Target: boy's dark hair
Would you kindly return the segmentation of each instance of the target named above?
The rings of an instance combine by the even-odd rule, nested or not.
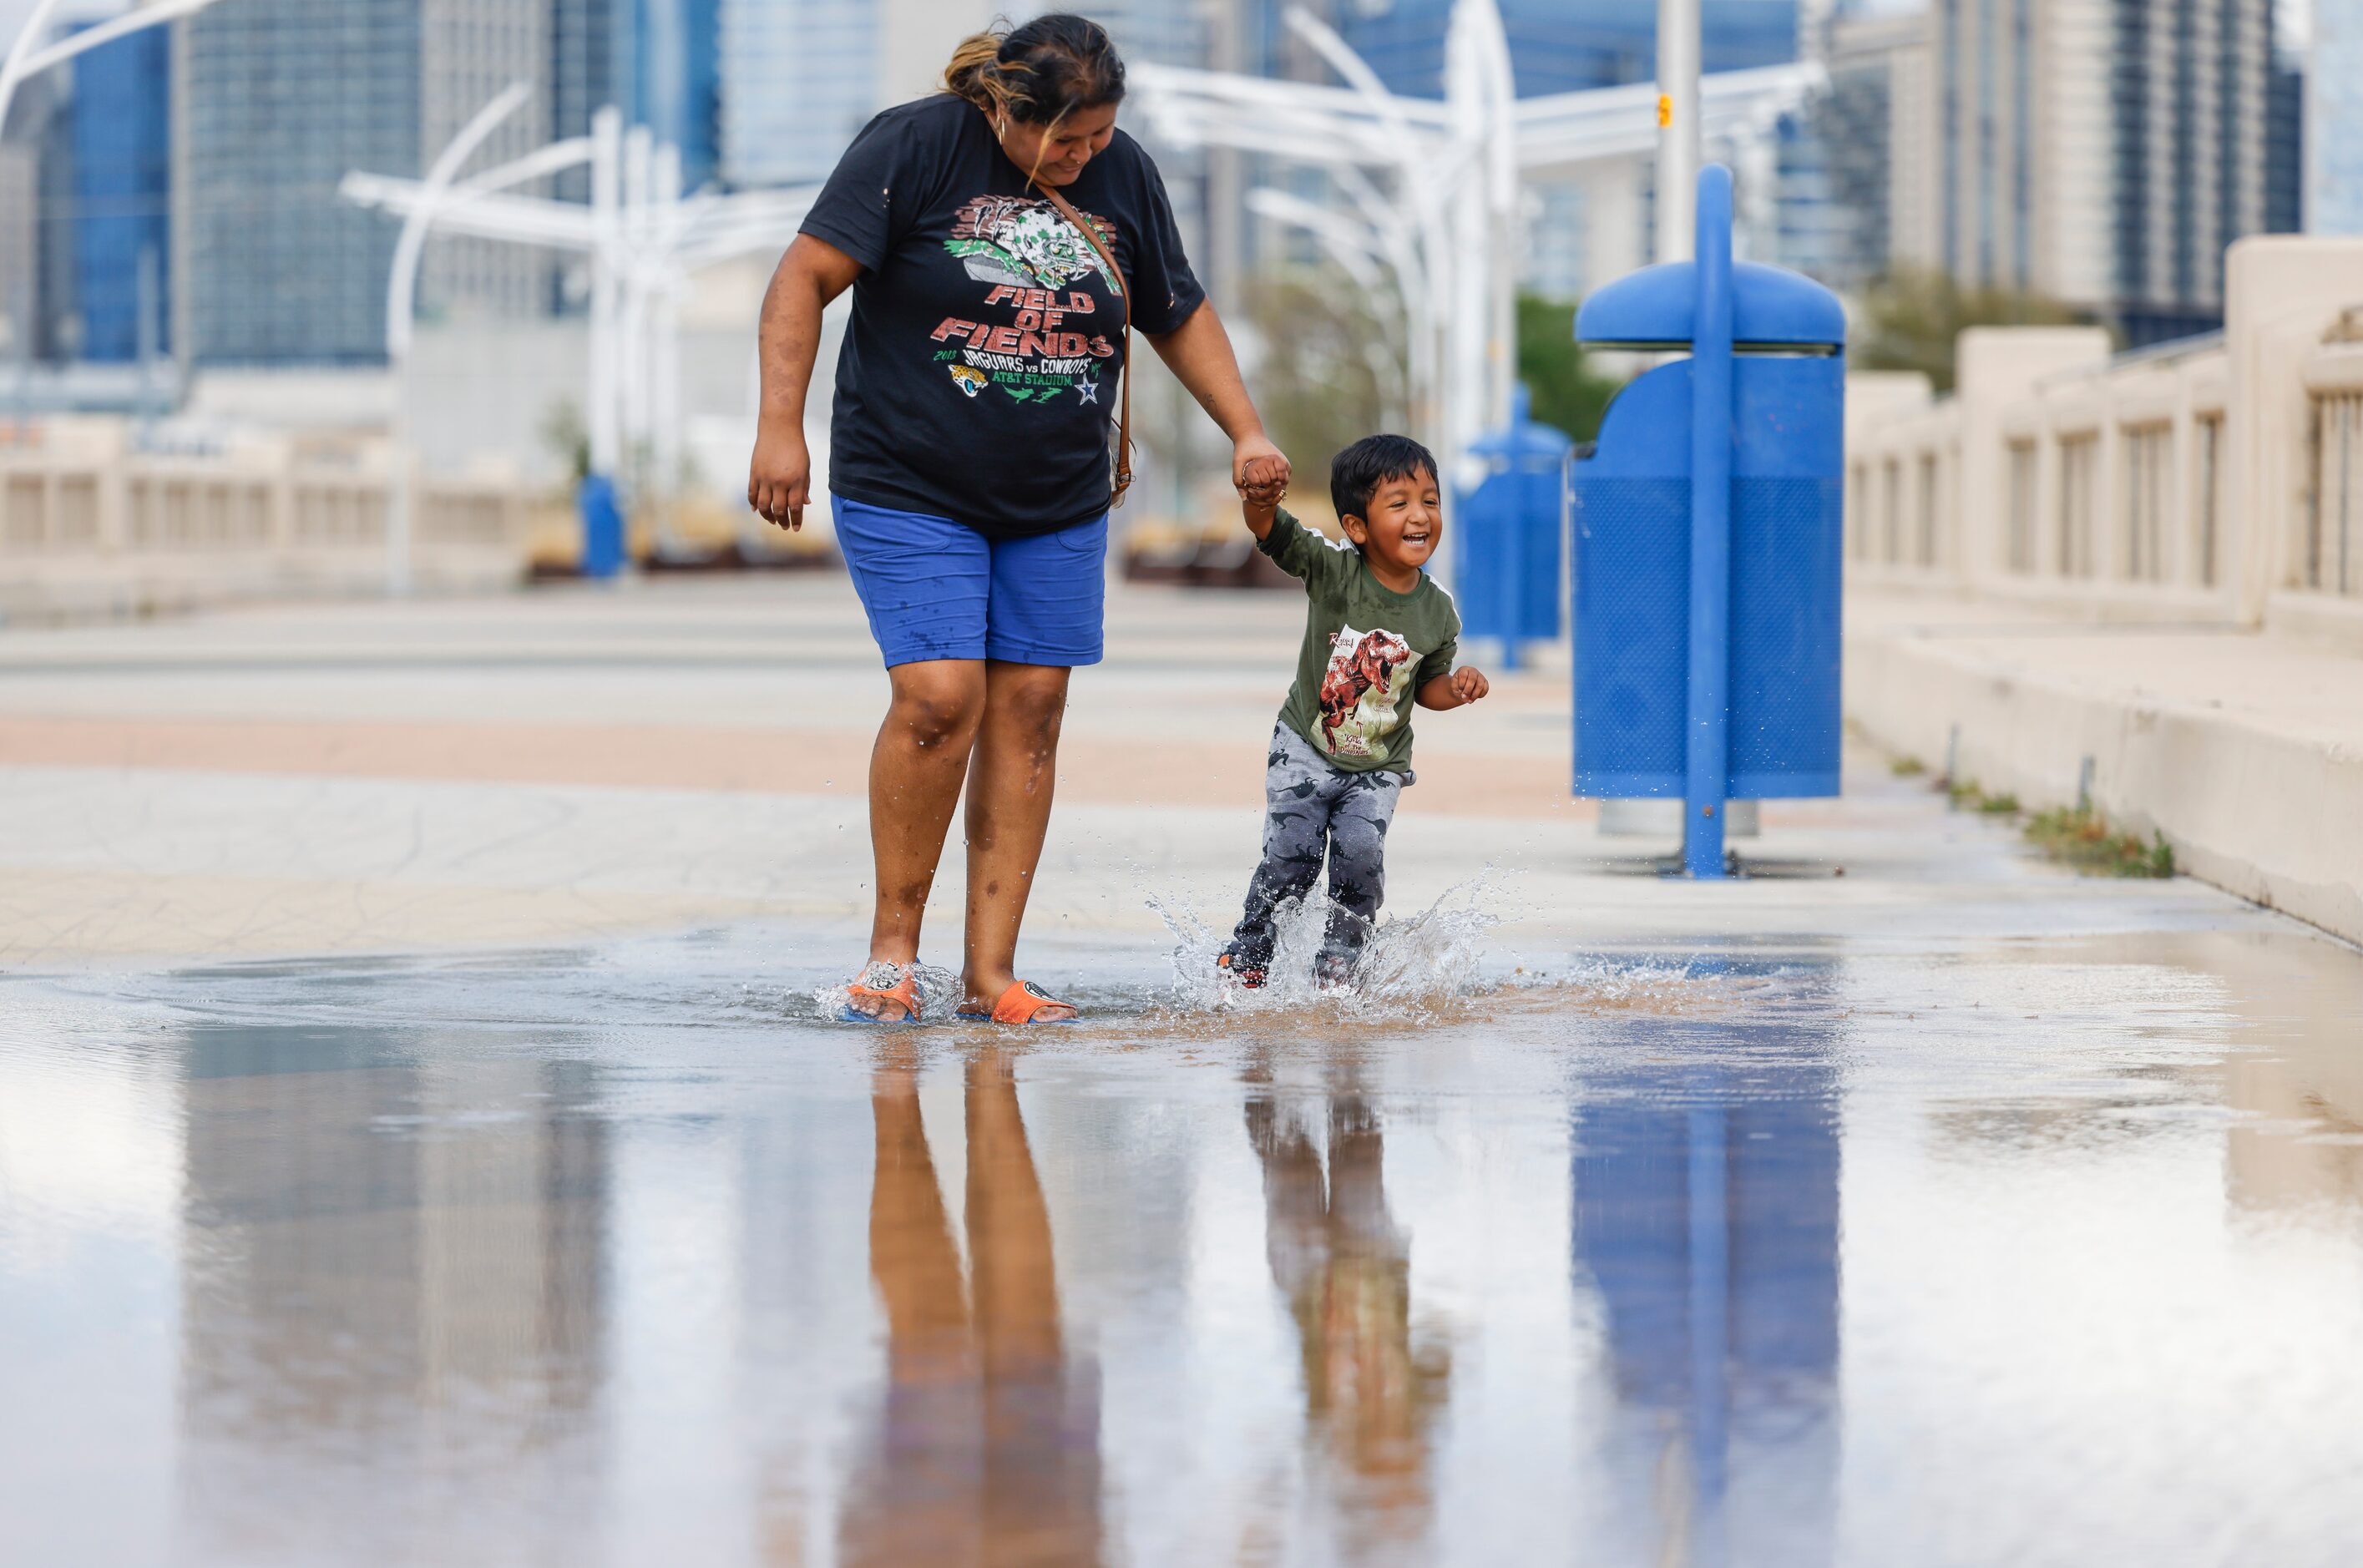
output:
[[[1435,457],[1424,445],[1405,436],[1383,433],[1363,438],[1336,455],[1331,465],[1330,490],[1334,508],[1340,518],[1348,516],[1367,517],[1367,507],[1379,486],[1391,480],[1411,479],[1423,473],[1433,481],[1440,474]]]

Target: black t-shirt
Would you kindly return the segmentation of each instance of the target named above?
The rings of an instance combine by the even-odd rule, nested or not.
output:
[[[954,518],[994,537],[1049,532],[1094,518],[1110,505],[1109,432],[1126,348],[1123,300],[1096,251],[1004,155],[980,109],[957,96],[939,95],[886,110],[872,119],[848,150],[800,227],[862,264],[838,369],[831,439],[830,489],[854,501]],[[1154,162],[1121,129],[1062,194],[1108,240],[1131,290],[1134,327],[1155,335],[1181,327],[1204,297],[1182,251],[1169,200]]]

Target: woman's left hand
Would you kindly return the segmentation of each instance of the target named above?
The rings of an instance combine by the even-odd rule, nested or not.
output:
[[[1270,485],[1276,482],[1284,490],[1292,474],[1288,458],[1264,435],[1259,431],[1235,440],[1234,460],[1234,486],[1244,494],[1251,479],[1259,485]]]

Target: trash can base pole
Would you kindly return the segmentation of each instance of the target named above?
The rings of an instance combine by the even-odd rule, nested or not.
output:
[[[1722,165],[1712,165],[1699,176],[1694,254],[1695,306],[1692,370],[1692,509],[1683,861],[1691,877],[1708,880],[1726,876],[1723,806],[1727,795],[1734,319],[1731,286],[1732,177]]]

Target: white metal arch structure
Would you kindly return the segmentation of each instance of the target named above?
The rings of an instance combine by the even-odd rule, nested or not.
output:
[[[1505,35],[1494,0],[1457,0],[1448,30],[1443,99],[1394,95],[1336,31],[1299,7],[1286,13],[1285,23],[1337,72],[1342,87],[1141,63],[1127,75],[1159,137],[1181,147],[1223,147],[1327,172],[1348,210],[1320,207],[1287,192],[1259,191],[1249,197],[1253,211],[1306,230],[1360,283],[1370,263],[1382,261],[1392,275],[1404,325],[1403,356],[1414,424],[1449,455],[1507,417],[1514,366],[1514,270],[1521,177],[1650,155],[1658,145],[1655,83],[1517,99]],[[1701,131],[1709,142],[1758,141],[1778,115],[1800,104],[1822,78],[1817,67],[1796,64],[1706,75],[1701,83]]]
[[[531,98],[531,83],[514,82],[480,109],[438,156],[422,183],[422,201],[405,218],[389,269],[386,308],[386,353],[394,386],[386,539],[388,593],[407,594],[412,580],[415,540],[415,472],[408,449],[406,396],[403,373],[412,344],[417,276],[428,225],[455,175],[498,125]]]
[[[39,0],[0,65],[0,128],[4,128],[15,90],[24,80],[126,35],[186,17],[207,7],[216,0],[157,0],[105,22],[83,29],[44,48],[36,48],[33,41],[42,35],[61,0]]]
[[[339,184],[345,200],[401,217],[423,237],[429,231],[501,240],[584,255],[590,262],[589,368],[585,414],[593,472],[614,480],[627,476],[627,456],[646,456],[668,479],[678,464],[680,413],[677,305],[690,273],[747,253],[781,250],[793,239],[817,190],[816,186],[726,195],[681,193],[678,152],[658,145],[645,127],[627,130],[612,106],[595,116],[592,136],[562,139],[506,163],[448,184],[355,172]],[[593,173],[589,205],[516,193],[516,186],[586,163]]]

